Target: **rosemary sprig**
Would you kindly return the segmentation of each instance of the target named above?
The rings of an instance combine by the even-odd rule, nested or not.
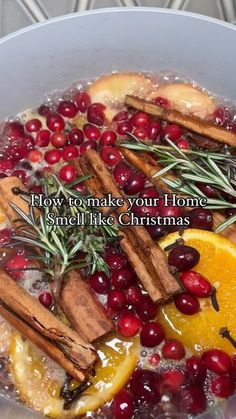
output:
[[[29,206],[29,213],[26,213],[20,208],[13,203],[10,204],[17,214],[18,218],[22,219],[22,225],[18,228],[19,234],[14,235],[13,237],[17,244],[24,244],[32,247],[41,253],[36,258],[43,264],[44,270],[53,282],[54,293],[58,296],[60,291],[61,285],[66,273],[72,269],[79,269],[87,267],[92,274],[96,270],[108,273],[108,267],[102,255],[105,247],[108,242],[116,239],[118,235],[118,226],[112,226],[90,225],[87,221],[84,226],[74,226],[68,225],[64,226],[48,225],[47,220],[48,212],[52,212],[57,216],[61,216],[70,217],[71,215],[75,216],[79,213],[97,213],[100,211],[95,207],[88,207],[86,197],[77,191],[73,189],[74,184],[84,181],[86,177],[81,177],[71,184],[62,184],[56,175],[52,175],[42,180],[43,195],[50,198],[63,197],[65,202],[60,207],[56,206],[46,207],[39,208],[36,213],[35,209]],[[67,202],[69,197],[80,198],[82,202],[81,207],[69,206]],[[20,194],[20,197],[30,203],[30,197],[26,194]],[[79,258],[77,254],[80,250],[84,255],[84,258]]]
[[[236,198],[236,191],[233,186],[236,184],[236,157],[229,154],[191,150],[181,150],[172,141],[166,140],[169,146],[156,145],[146,142],[144,143],[137,139],[134,135],[130,134],[135,142],[130,143],[126,142],[120,143],[123,147],[135,150],[151,152],[157,155],[159,164],[165,166],[152,177],[161,177],[162,181],[166,183],[171,188],[179,193],[183,193],[188,195],[206,197],[195,184],[195,182],[205,183],[213,187],[219,191],[222,191]],[[228,201],[219,194],[217,199],[207,198],[208,203],[207,207],[210,209],[236,208],[236,204]],[[162,176],[166,173],[172,171],[177,175],[178,179],[169,179]],[[229,168],[231,173],[229,175]]]
[[[167,138],[168,145],[157,145],[145,141],[145,143],[136,138],[133,134],[129,134],[133,142],[121,141],[121,146],[132,150],[148,152],[156,155],[158,162],[163,168],[155,173],[152,177],[160,177],[165,184],[175,192],[196,197],[203,197],[207,198],[207,203],[206,208],[213,210],[231,208],[236,208],[236,204],[231,202],[226,197],[226,193],[236,199],[236,156],[231,154],[229,149],[224,152],[193,150],[184,150],[179,148],[171,141]],[[214,187],[218,194],[217,198],[208,198],[196,185],[197,181]],[[219,226],[217,230],[221,231],[235,221],[235,215]],[[172,173],[176,175],[174,179],[164,176],[168,173]],[[225,192],[223,197],[220,192]]]

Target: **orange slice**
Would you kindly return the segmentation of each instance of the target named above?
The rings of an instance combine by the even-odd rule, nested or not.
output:
[[[170,103],[172,108],[181,112],[184,113],[192,114],[199,117],[204,119],[207,116],[213,113],[216,108],[214,100],[207,93],[188,83],[177,83],[175,84],[168,84],[162,85],[153,92],[148,98],[149,100],[159,96],[168,99]]]
[[[78,415],[84,414],[88,411],[93,411],[112,399],[117,392],[123,387],[128,380],[137,363],[139,349],[138,340],[134,338],[129,340],[120,337],[112,336],[99,345],[98,353],[100,358],[95,368],[95,376],[90,379],[92,385],[82,394],[80,398],[70,410],[63,411],[63,401],[60,397],[60,390],[65,378],[65,372],[56,364],[47,357],[27,340],[21,337],[17,332],[12,337],[10,348],[10,364],[13,381],[20,397],[28,406],[43,414],[53,418],[72,418]],[[78,386],[78,383],[74,382],[74,386]]]
[[[108,120],[111,120],[114,115],[121,109],[125,99],[126,95],[135,95],[141,98],[145,98],[156,88],[152,80],[149,76],[139,73],[126,72],[128,73],[115,73],[110,75],[106,75],[98,79],[89,86],[88,91],[89,94],[93,103],[98,102],[105,104],[107,107],[105,113]]]
[[[164,327],[168,337],[180,339],[183,344],[195,353],[200,353],[204,350],[210,348],[219,348],[224,350],[230,354],[236,353],[236,350],[228,340],[219,336],[219,330],[225,326],[230,330],[232,336],[236,338],[236,307],[235,303],[236,299],[236,245],[227,239],[215,233],[206,231],[192,229],[184,230],[183,238],[186,244],[195,247],[200,253],[200,260],[194,270],[202,274],[214,285],[217,290],[217,298],[220,309],[218,313],[213,307],[210,298],[204,299],[199,299],[201,306],[201,311],[194,315],[190,316],[180,313],[176,308],[173,301],[161,307],[158,319]],[[162,249],[174,242],[179,237],[178,233],[173,233],[164,238],[160,243]]]

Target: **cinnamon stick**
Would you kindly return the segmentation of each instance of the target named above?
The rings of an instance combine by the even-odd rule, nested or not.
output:
[[[66,357],[80,370],[86,370],[90,368],[96,360],[96,352],[92,345],[83,341],[78,334],[63,323],[48,310],[44,307],[6,274],[5,272],[0,270],[0,300],[4,305],[7,308],[14,312],[22,320],[48,340],[56,343],[58,347],[62,350]]]
[[[72,276],[70,273],[62,295],[56,301],[68,318],[71,324],[75,329],[86,341],[91,342],[105,335],[109,332],[113,330],[113,324],[111,320],[106,317],[102,307],[91,293],[88,286],[85,285],[83,280],[74,272],[77,280],[73,280]],[[18,177],[8,177],[0,180],[0,207],[7,216],[12,226],[17,227],[22,223],[16,220],[18,216],[10,205],[11,201],[26,213],[29,214],[29,204],[19,195],[14,194],[13,191],[17,189],[27,193],[28,192]]]
[[[153,158],[146,153],[138,153],[140,152],[135,153],[130,150],[125,148],[121,148],[121,151],[126,160],[128,161],[139,170],[146,175],[153,184],[160,188],[166,193],[173,193],[173,190],[166,185],[159,177],[151,177],[156,173],[162,168]],[[236,244],[236,226],[232,224],[220,233],[223,236],[229,239]],[[217,211],[213,211],[213,227],[214,229],[221,223],[225,220],[225,216]],[[175,178],[172,174],[165,173],[165,177],[172,180]],[[184,196],[179,194],[178,194],[180,196]]]
[[[220,144],[216,141],[212,139],[204,137],[195,133],[191,133],[188,137],[188,138],[190,141],[190,143],[193,143],[199,148],[207,150],[217,151],[223,148],[225,146],[222,144]]]
[[[33,329],[26,323],[13,313],[0,304],[0,315],[5,318],[12,327],[20,332],[24,337],[28,339],[39,348],[66,371],[69,375],[75,379],[80,382],[84,381],[86,377],[86,373],[84,371],[77,369],[74,365],[65,355],[61,349],[57,345],[50,341],[46,339],[39,333]]]
[[[148,261],[152,266],[155,271],[155,277],[153,277],[153,281],[155,281],[157,289],[158,288],[165,291],[163,297],[165,300],[180,291],[180,285],[171,273],[170,273],[166,257],[158,244],[153,241],[143,226],[133,226],[129,229],[135,237],[136,245],[138,245],[138,249],[142,247],[142,249],[145,254]],[[111,193],[114,198],[124,197],[123,196],[117,187],[105,165],[98,154],[95,150],[88,150],[86,154],[88,160],[101,183],[106,194],[107,193]],[[128,206],[126,200],[123,207],[119,207],[116,212],[120,214],[128,211]],[[143,285],[146,287],[150,284]],[[153,298],[152,294],[149,295]]]
[[[74,328],[85,341],[94,341],[112,331],[114,328],[113,322],[107,317],[100,303],[93,295],[87,283],[82,277],[79,272],[70,271],[67,276],[67,277],[62,286],[61,294],[58,303],[61,308],[68,318],[71,324]]]
[[[181,112],[174,110],[163,108],[150,102],[144,100],[133,96],[126,96],[125,104],[129,107],[131,107],[137,110],[142,111],[161,119],[171,123],[177,124],[191,131],[204,136],[225,144],[232,146],[236,146],[236,133],[196,117],[181,113]]]
[[[155,302],[159,302],[165,300],[167,297],[165,291],[162,289],[160,284],[157,284],[155,279],[156,275],[152,268],[151,264],[143,250],[143,247],[137,246],[137,241],[129,228],[121,229],[118,235],[121,238],[120,243],[121,249],[125,252],[134,271],[146,290]],[[90,193],[101,199],[105,196],[102,192],[103,188],[92,168],[85,156],[74,162],[77,171],[80,175],[93,174],[93,176],[86,180],[85,183]],[[99,209],[105,214],[107,210],[106,206]],[[118,224],[118,221],[114,213],[114,218]]]
[[[17,214],[11,206],[10,203],[14,204],[20,208],[27,214],[29,214],[29,206],[27,202],[19,195],[13,193],[14,190],[20,190],[27,193],[27,190],[19,178],[12,176],[0,179],[0,207],[1,209],[7,217],[11,225],[12,225],[16,228],[21,225],[23,221],[17,220],[19,218]]]

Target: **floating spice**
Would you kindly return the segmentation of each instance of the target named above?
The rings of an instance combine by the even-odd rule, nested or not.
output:
[[[83,391],[87,389],[91,384],[89,381],[86,381],[74,389],[72,390],[69,389],[70,385],[73,378],[72,377],[68,375],[61,389],[60,396],[65,399],[64,406],[63,406],[65,410],[69,409],[71,405],[75,400],[79,398],[79,397],[83,392]]]
[[[219,312],[220,310],[217,298],[217,291],[215,287],[213,287],[213,290],[211,295],[211,299],[212,305],[215,310],[215,311]]]
[[[227,327],[222,327],[219,332],[219,334],[220,334],[222,338],[224,338],[228,339],[228,341],[232,344],[235,349],[236,347],[236,340],[232,337],[230,332]]]

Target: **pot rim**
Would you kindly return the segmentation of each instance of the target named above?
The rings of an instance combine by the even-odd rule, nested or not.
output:
[[[174,15],[188,17],[219,25],[226,28],[236,31],[236,25],[228,22],[223,21],[219,19],[196,13],[192,12],[164,8],[154,7],[111,7],[109,8],[93,9],[81,12],[77,12],[66,14],[52,18],[46,20],[42,22],[32,24],[11,33],[5,36],[0,39],[0,46],[6,42],[12,39],[25,33],[28,33],[39,28],[56,23],[61,21],[65,21],[71,19],[83,18],[84,16],[91,15],[98,15],[118,13],[139,13],[146,12],[153,13]]]

